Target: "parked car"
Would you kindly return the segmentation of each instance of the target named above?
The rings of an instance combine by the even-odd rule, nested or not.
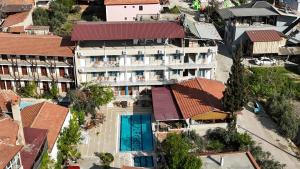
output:
[[[274,59],[273,59],[266,57],[259,57],[261,58],[256,58],[255,60],[255,64],[258,65],[275,65],[276,64],[276,60]]]

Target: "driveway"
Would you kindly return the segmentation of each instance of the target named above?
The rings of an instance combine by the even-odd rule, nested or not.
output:
[[[247,110],[243,110],[241,114],[242,115],[238,115],[238,132],[246,132],[261,146],[264,151],[269,151],[275,160],[279,161],[280,163],[285,164],[287,169],[296,169],[300,168],[300,162],[297,158],[295,154],[289,146],[290,143],[276,132],[276,125],[270,118],[267,114],[261,113],[257,115]]]
[[[232,60],[231,55],[228,51],[227,47],[223,44],[220,44],[218,48],[218,55],[216,57],[217,64],[216,73],[216,80],[218,80],[224,83],[228,81],[227,80],[229,76],[230,69],[232,65]]]

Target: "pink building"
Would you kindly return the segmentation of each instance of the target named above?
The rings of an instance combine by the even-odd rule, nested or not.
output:
[[[142,20],[146,18],[154,18],[159,16],[160,10],[160,5],[159,0],[105,0],[104,3],[106,7],[106,20],[109,21],[129,21]]]

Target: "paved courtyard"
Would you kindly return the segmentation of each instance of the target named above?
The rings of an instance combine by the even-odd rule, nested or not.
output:
[[[133,164],[132,157],[131,153],[121,153],[118,151],[119,147],[119,121],[120,123],[119,116],[123,114],[144,113],[151,113],[153,109],[149,108],[136,107],[120,108],[105,107],[101,107],[100,112],[105,114],[106,118],[105,122],[94,128],[83,132],[83,135],[87,135],[86,139],[84,143],[79,145],[79,149],[83,158],[79,162],[80,166],[85,169],[93,168],[94,169],[99,168],[100,163],[99,158],[95,156],[95,153],[108,152],[113,154],[115,159],[111,166],[119,169],[123,165],[127,165],[131,166]]]
[[[247,110],[243,110],[241,115],[238,116],[238,130],[241,132],[246,132],[261,146],[264,151],[269,151],[274,158],[276,160],[286,165],[286,169],[300,169],[300,162],[297,158],[295,154],[290,147],[288,140],[281,136],[276,132],[276,125],[270,118],[267,114],[261,113],[257,115]]]

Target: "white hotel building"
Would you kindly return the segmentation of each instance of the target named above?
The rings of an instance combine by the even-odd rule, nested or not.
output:
[[[151,86],[157,86],[169,84],[196,77],[204,77],[208,79],[215,79],[215,72],[216,64],[215,59],[217,52],[217,44],[213,41],[209,41],[197,38],[190,34],[186,33],[183,26],[176,22],[118,22],[94,23],[83,22],[75,25],[72,34],[72,40],[76,42],[75,57],[76,77],[77,85],[86,82],[93,82],[112,86],[116,96],[125,95],[131,95],[136,96],[143,90],[151,88]]]

